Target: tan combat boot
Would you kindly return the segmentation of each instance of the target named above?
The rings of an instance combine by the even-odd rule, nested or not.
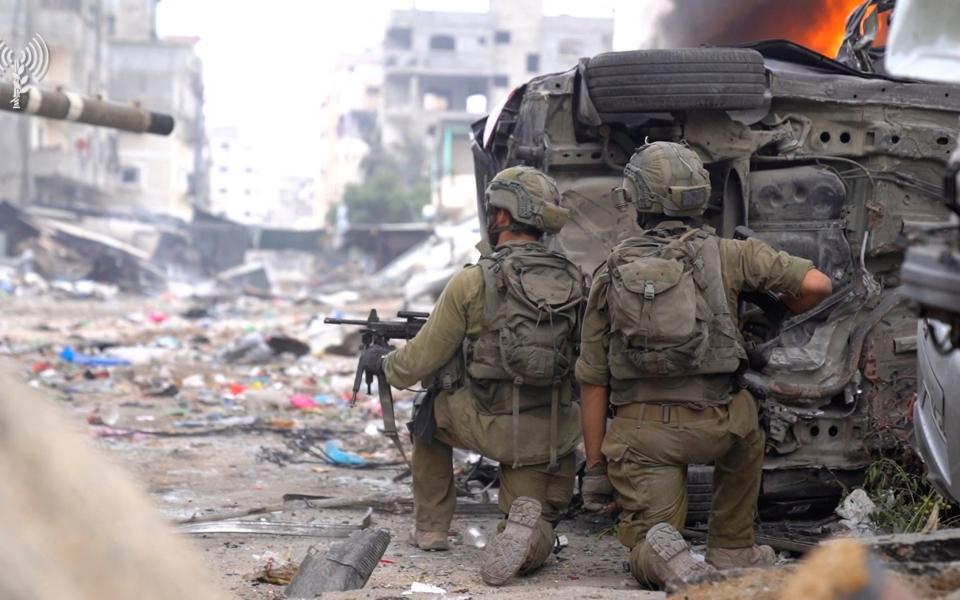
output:
[[[638,550],[639,570],[643,573],[633,573],[638,579],[645,578],[647,584],[661,589],[668,585],[693,583],[715,573],[715,569],[708,564],[694,557],[689,546],[680,533],[670,523],[658,523],[647,532],[645,541]]]
[[[773,565],[776,560],[776,552],[768,545],[757,546],[755,545],[751,547],[741,548],[708,548],[706,552],[706,561],[716,568],[722,570],[736,568],[761,567]]]
[[[482,561],[480,572],[482,580],[488,585],[499,586],[504,584],[518,573],[526,559],[542,509],[540,502],[530,497],[519,497],[513,501],[504,529],[486,546]]]
[[[426,551],[444,551],[449,550],[449,544],[448,537],[446,532],[442,532],[422,531],[414,529],[410,533],[409,543],[413,546]]]

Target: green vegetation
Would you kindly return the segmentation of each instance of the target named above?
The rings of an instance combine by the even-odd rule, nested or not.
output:
[[[421,208],[430,202],[430,186],[426,173],[426,157],[422,146],[413,140],[405,140],[395,149],[385,149],[378,140],[371,140],[370,151],[361,163],[362,183],[347,185],[343,199],[347,207],[349,222],[367,224],[421,221]]]
[[[942,497],[923,475],[911,473],[893,459],[884,458],[875,462],[868,468],[864,482],[864,488],[876,505],[876,509],[871,515],[871,519],[880,531],[894,533],[907,533],[931,530],[956,524],[958,517],[949,515],[956,512],[949,501]]]

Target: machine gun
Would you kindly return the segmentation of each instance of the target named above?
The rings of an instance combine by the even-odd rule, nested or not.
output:
[[[429,313],[408,311],[398,311],[397,317],[403,321],[381,320],[375,309],[371,310],[366,320],[329,318],[324,319],[325,324],[362,326],[360,352],[375,345],[388,346],[390,340],[397,339],[409,340],[415,337],[429,316]],[[405,462],[409,463],[400,441],[396,423],[393,400],[390,386],[381,373],[372,372],[364,367],[361,356],[355,375],[351,407],[355,404],[362,380],[365,380],[368,394],[372,394],[371,387],[375,375],[377,377],[379,398],[384,424],[384,435],[393,441],[403,457]]]

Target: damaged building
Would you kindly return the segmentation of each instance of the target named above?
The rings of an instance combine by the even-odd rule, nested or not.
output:
[[[474,186],[468,124],[506,98],[511,90],[534,75],[567,69],[581,57],[612,49],[613,19],[560,16],[543,16],[543,0],[492,0],[486,13],[467,13],[412,10],[395,11],[391,14],[383,44],[383,79],[380,117],[383,140],[388,147],[409,139],[422,140],[430,154],[432,181],[432,204],[437,213],[459,215],[475,210]]]

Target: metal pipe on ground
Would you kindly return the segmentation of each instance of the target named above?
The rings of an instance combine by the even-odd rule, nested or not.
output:
[[[0,83],[0,110],[52,119],[72,121],[97,126],[107,127],[134,133],[148,133],[165,136],[171,134],[175,123],[173,117],[167,114],[149,111],[135,106],[106,101],[96,98],[85,97],[74,93],[57,90],[40,89],[32,86],[21,91],[19,101],[19,109],[13,107],[15,89],[12,84]]]

